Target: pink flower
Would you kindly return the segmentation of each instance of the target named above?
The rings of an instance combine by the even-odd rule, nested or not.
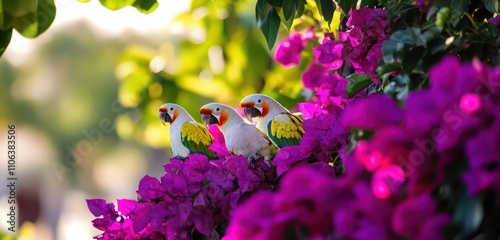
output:
[[[275,56],[276,61],[282,65],[287,68],[295,66],[299,64],[301,59],[301,53],[307,45],[307,42],[314,38],[314,34],[310,28],[305,34],[295,33],[290,34],[288,38],[280,42],[278,46],[276,51]]]

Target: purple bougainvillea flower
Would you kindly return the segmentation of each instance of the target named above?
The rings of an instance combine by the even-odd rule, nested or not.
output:
[[[303,153],[301,146],[287,146],[280,149],[280,150],[273,160],[273,162],[276,166],[277,175],[279,176],[288,171],[292,167],[296,165],[301,165],[307,163],[307,159],[310,155],[310,153]]]
[[[390,96],[381,94],[374,94],[367,97],[367,98],[351,104],[346,109],[341,119],[342,124],[348,127],[353,127],[361,129],[368,129],[373,130],[380,129],[386,126],[400,125],[403,121],[403,110],[399,108],[397,104]],[[381,109],[383,109],[383,114],[379,113]]]
[[[321,160],[327,162],[333,161],[330,155],[336,150],[347,144],[348,130],[339,123],[337,116],[330,114],[325,114],[317,117],[305,120],[303,124],[303,127],[306,133],[301,140],[300,147],[304,153],[315,154]]]
[[[374,80],[376,76],[375,70],[378,66],[378,62],[382,57],[381,49],[383,42],[390,37],[390,32],[386,16],[386,10],[378,8],[370,8],[366,7],[359,9],[351,9],[348,14],[348,19],[346,23],[348,30],[345,32],[339,32],[339,39],[335,40],[329,39],[326,35],[322,44],[314,49],[314,54],[317,61],[325,68],[331,70],[338,70],[342,65],[345,60],[354,67],[356,73],[365,74],[370,74]]]
[[[337,70],[341,68],[343,64],[343,59],[342,54],[344,46],[342,42],[330,40],[325,38],[322,44],[314,48],[313,49],[314,55],[318,62],[321,65],[328,70]]]
[[[410,198],[402,202],[396,207],[392,221],[392,226],[395,232],[404,236],[410,237],[414,236],[418,236],[421,231],[423,227],[423,223],[425,223],[430,219],[432,219],[436,212],[437,206],[436,202],[432,199],[431,195],[427,193],[419,196],[415,198]]]
[[[299,64],[301,59],[301,53],[307,45],[307,42],[314,38],[314,34],[311,28],[305,34],[295,33],[290,34],[288,38],[280,42],[278,46],[276,51],[275,56],[276,61],[280,63],[283,66],[287,68],[295,66]]]

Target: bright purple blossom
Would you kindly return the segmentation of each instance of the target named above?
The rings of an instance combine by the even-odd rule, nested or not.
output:
[[[499,134],[500,130],[499,99],[500,68],[492,68],[475,60],[471,63],[463,64],[453,57],[447,57],[430,71],[430,88],[410,92],[403,108],[398,107],[395,101],[384,95],[374,95],[350,105],[343,114],[342,121],[345,126],[373,130],[375,133],[371,139],[360,142],[352,154],[357,161],[368,170],[372,171],[389,166],[399,166],[405,175],[405,182],[409,194],[419,194],[434,189],[443,181],[446,172],[464,150],[469,166],[462,178],[469,192],[475,195],[487,189],[495,190],[500,196],[500,149],[494,144],[500,141]],[[380,190],[380,196],[388,192],[383,184],[372,189],[376,191]],[[376,111],[382,107],[385,111]]]
[[[385,9],[370,8],[367,7],[359,9],[351,9],[348,14],[348,19],[346,25],[349,29],[345,32],[339,32],[339,40],[333,40],[325,37],[321,45],[313,49],[316,60],[326,69],[333,70],[340,69],[344,61],[353,66],[356,73],[365,74],[371,74],[374,79],[376,75],[375,71],[378,66],[378,62],[382,57],[381,49],[383,42],[390,37],[390,31],[386,17],[387,13]]]
[[[112,204],[106,204],[104,200],[88,200],[89,209],[96,217],[103,216],[94,220],[94,226],[105,232],[97,239],[114,239],[122,237],[126,239],[150,238],[165,239],[190,239],[193,234],[200,234],[205,236],[209,239],[219,239],[222,228],[238,203],[248,197],[250,193],[258,191],[271,189],[274,175],[261,158],[250,164],[243,156],[220,156],[219,160],[210,161],[206,156],[199,154],[192,154],[184,161],[173,158],[164,168],[166,173],[160,180],[146,175],[139,183],[138,196],[138,201],[130,200],[118,200],[118,213]]]
[[[293,33],[286,39],[280,42],[278,46],[276,51],[275,56],[276,61],[282,65],[287,68],[295,66],[299,64],[301,59],[301,53],[307,45],[307,42],[314,38],[314,34],[310,28],[305,34],[297,33]]]

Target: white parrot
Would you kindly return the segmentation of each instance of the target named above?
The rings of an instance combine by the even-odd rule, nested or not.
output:
[[[200,108],[200,112],[202,119],[203,125],[216,124],[224,135],[226,147],[231,152],[236,155],[242,155],[250,160],[255,159],[259,156],[263,156],[267,164],[270,165],[269,162],[274,156],[278,150],[267,136],[253,125],[247,122],[232,108],[226,105],[218,103],[209,103]]]
[[[214,142],[213,138],[206,127],[194,120],[184,108],[176,104],[166,103],[159,108],[159,116],[163,124],[166,122],[170,123],[170,139],[173,156],[177,158],[184,159],[188,157],[190,153],[200,153],[205,155],[210,159],[214,159],[218,156],[212,151],[208,150],[208,147]]]
[[[299,145],[302,137],[305,133],[302,124],[303,122],[301,118],[291,113],[273,98],[263,94],[252,94],[241,100],[240,105],[244,110],[246,118],[251,122],[254,116],[257,120],[256,128],[267,134],[272,141],[279,147]]]

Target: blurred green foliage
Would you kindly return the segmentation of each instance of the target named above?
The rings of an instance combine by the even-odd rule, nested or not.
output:
[[[131,35],[121,39],[100,37],[84,25],[54,35],[52,40],[42,45],[19,67],[13,66],[5,59],[0,59],[0,122],[6,123],[15,123],[20,128],[24,126],[43,133],[55,148],[58,159],[49,159],[65,174],[64,179],[77,180],[73,176],[78,173],[74,157],[69,157],[77,144],[83,140],[92,140],[87,137],[84,132],[91,132],[95,129],[100,129],[102,120],[108,119],[111,125],[118,114],[125,110],[119,104],[117,90],[119,83],[115,75],[115,66],[122,52],[129,43],[140,41],[146,43],[144,39]],[[96,154],[97,149],[108,149],[112,151],[118,144],[122,144],[114,131],[104,133],[91,154]],[[47,164],[47,168],[55,166]]]
[[[130,46],[123,54],[116,67],[117,76],[121,80],[118,95],[122,105],[135,111],[126,111],[117,118],[117,129],[119,136],[125,139],[135,139],[154,147],[164,147],[168,145],[168,129],[161,125],[156,112],[163,103],[170,102],[182,105],[195,119],[199,119],[199,108],[209,102],[220,102],[236,107],[241,99],[247,95],[259,92],[268,94],[278,99],[285,107],[292,108],[307,95],[302,88],[299,75],[307,65],[307,59],[299,68],[285,69],[273,61],[272,52],[268,51],[264,37],[255,24],[254,1],[216,1],[194,0],[190,11],[177,17],[168,29],[178,37],[168,39],[158,49],[141,46]],[[278,37],[288,36],[287,30],[282,28]],[[300,28],[301,19],[294,23],[294,27]]]
[[[26,38],[33,38],[38,36],[47,30],[50,26],[55,18],[57,10],[54,0],[0,0],[0,56],[1,56],[9,44],[11,39],[12,33],[14,29]],[[99,0],[102,5],[111,10],[117,10],[129,6],[135,7],[139,11],[146,14],[154,11],[159,5],[157,0]],[[77,0],[81,2],[88,2],[91,0]]]

